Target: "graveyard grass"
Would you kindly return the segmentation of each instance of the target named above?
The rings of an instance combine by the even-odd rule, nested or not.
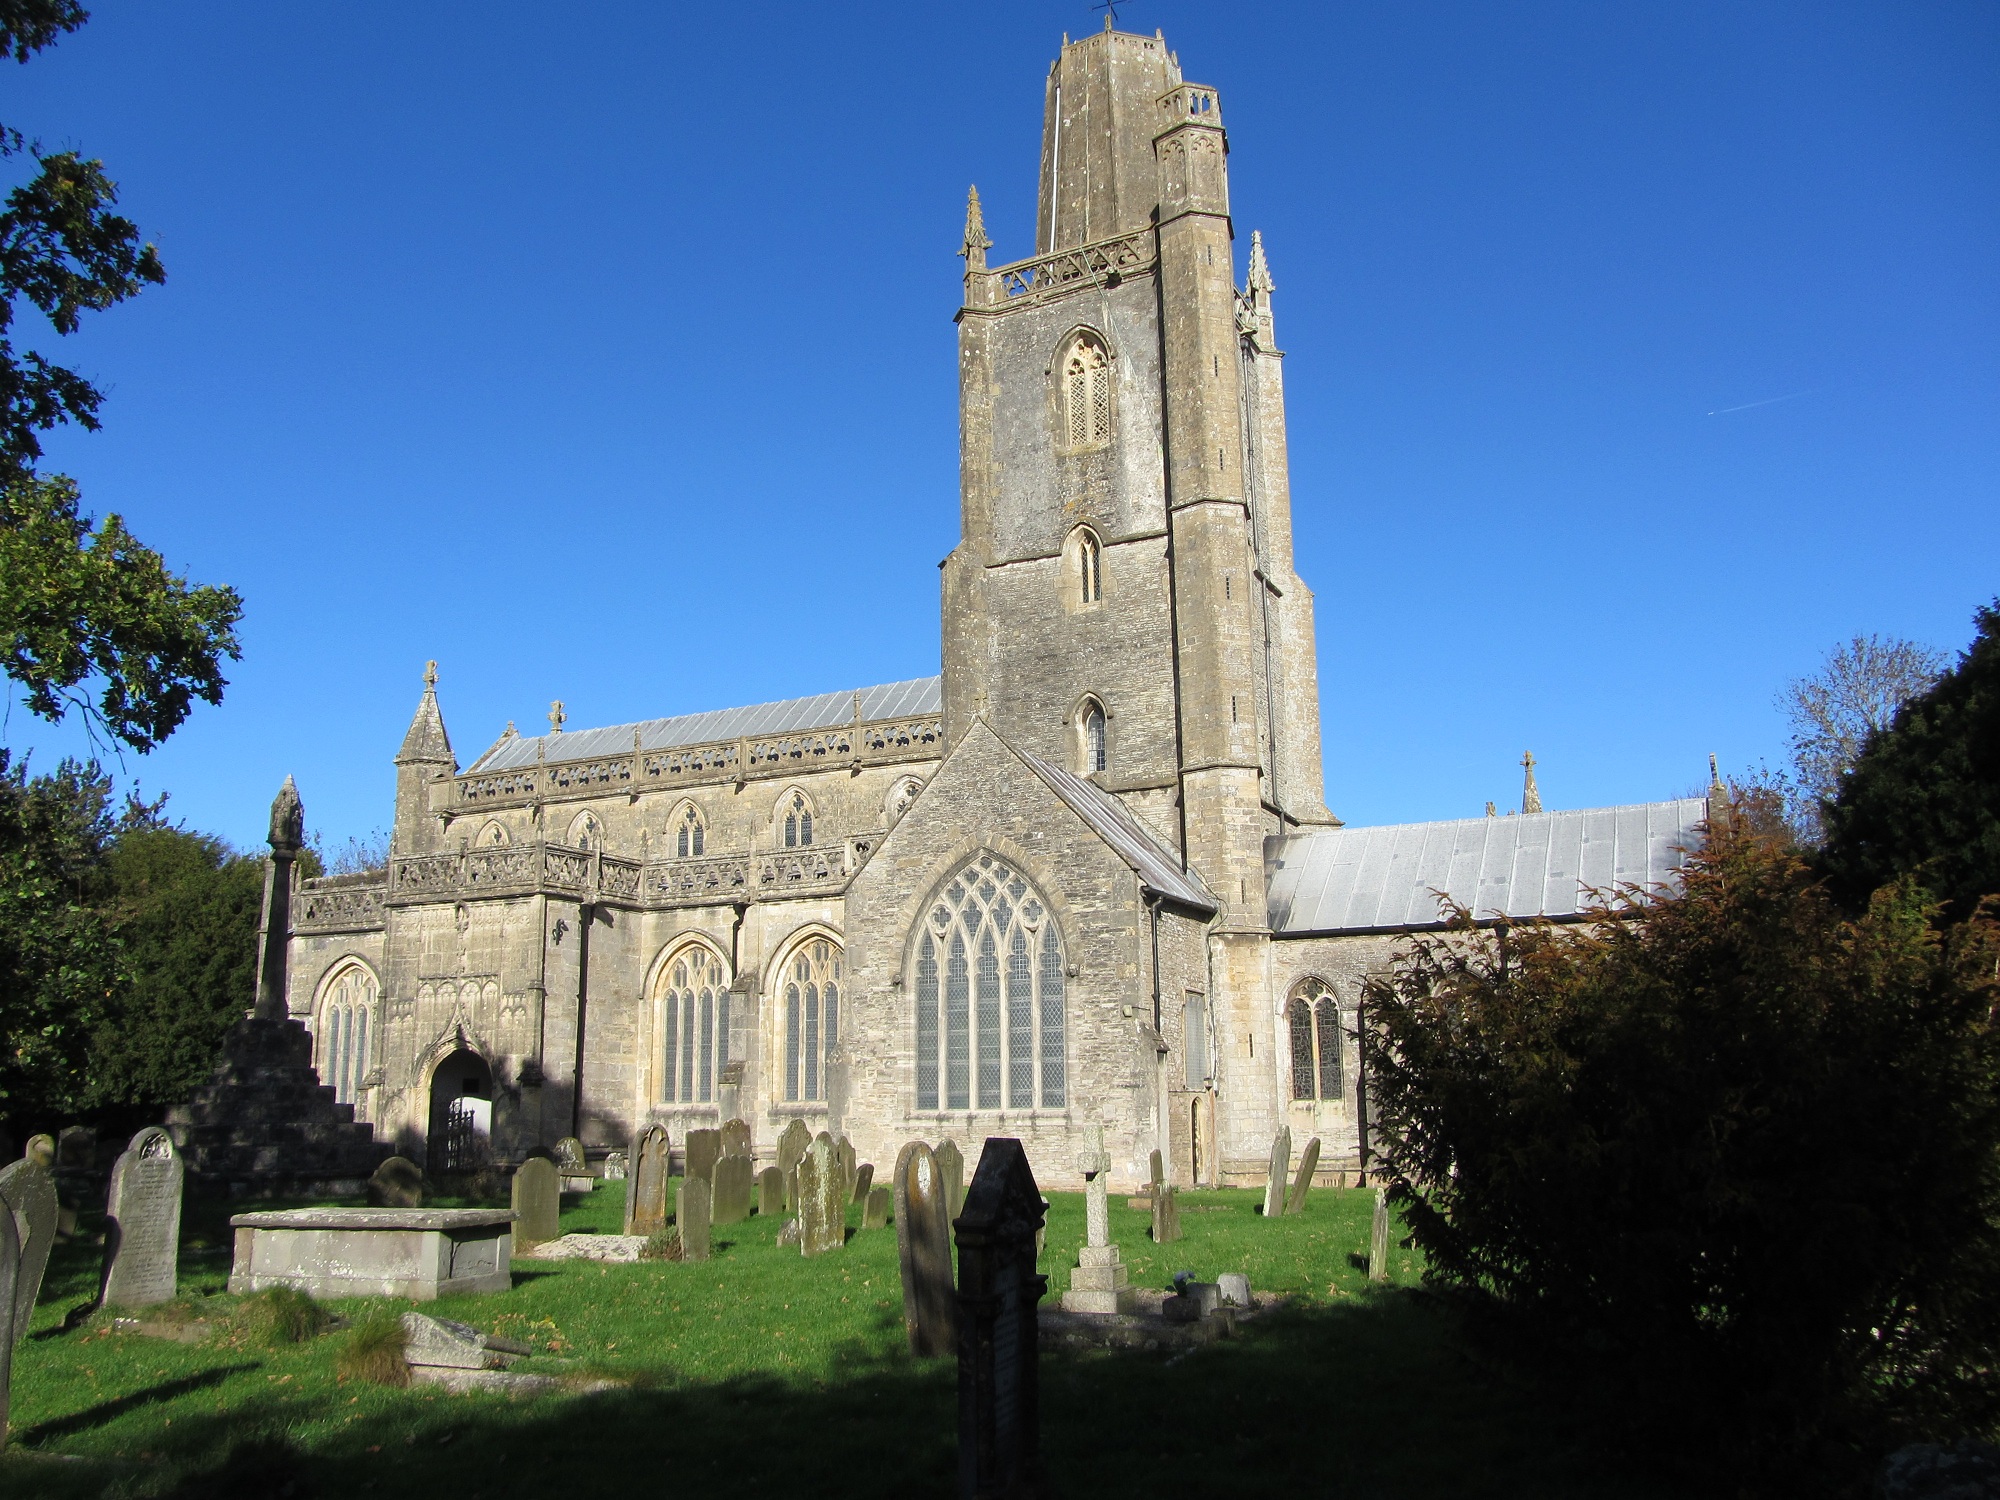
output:
[[[101,1496],[316,1495],[499,1497],[558,1482],[632,1494],[948,1495],[955,1491],[956,1362],[911,1360],[905,1348],[894,1228],[854,1232],[844,1249],[810,1260],[774,1242],[782,1220],[757,1218],[713,1230],[714,1258],[704,1263],[518,1262],[511,1293],[442,1299],[424,1309],[534,1344],[539,1353],[515,1368],[625,1382],[614,1390],[522,1400],[340,1381],[335,1364],[355,1328],[412,1305],[367,1299],[326,1305],[350,1324],[292,1344],[257,1335],[227,1293],[227,1210],[189,1203],[178,1305],[140,1316],[157,1328],[188,1319],[215,1330],[199,1344],[115,1329],[108,1314],[92,1311],[98,1251],[59,1244],[13,1379],[13,1444],[0,1462],[0,1493]],[[1533,1393],[1495,1384],[1460,1356],[1439,1313],[1419,1295],[1409,1250],[1394,1252],[1392,1287],[1369,1288],[1363,1267],[1373,1194],[1316,1189],[1303,1215],[1265,1223],[1254,1191],[1184,1192],[1182,1241],[1155,1248],[1146,1215],[1113,1198],[1112,1229],[1137,1285],[1166,1286],[1175,1271],[1246,1271],[1254,1288],[1291,1297],[1232,1338],[1178,1358],[1158,1353],[1044,1353],[1043,1454],[1061,1492],[1096,1496],[1265,1495],[1281,1484],[1328,1496],[1469,1497],[1672,1496]],[[1043,1267],[1057,1298],[1084,1236],[1083,1195],[1054,1194]],[[563,1230],[619,1231],[621,1186],[565,1201]]]

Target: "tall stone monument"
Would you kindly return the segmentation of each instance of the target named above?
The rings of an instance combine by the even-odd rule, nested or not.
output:
[[[1085,1129],[1086,1148],[1078,1164],[1086,1179],[1086,1243],[1079,1253],[1079,1263],[1071,1272],[1071,1285],[1060,1301],[1064,1311],[1097,1314],[1129,1313],[1137,1308],[1137,1292],[1129,1283],[1129,1270],[1122,1262],[1118,1246],[1108,1239],[1108,1181],[1111,1162],[1104,1146],[1102,1124],[1093,1123]]]
[[[102,1296],[104,1306],[139,1307],[170,1301],[177,1295],[177,1274],[184,1166],[166,1130],[149,1126],[137,1133],[114,1165],[109,1189]]]
[[[667,1189],[670,1142],[666,1129],[656,1124],[648,1127],[642,1134],[636,1148],[627,1185],[624,1231],[626,1235],[648,1236],[663,1231],[667,1215]]]
[[[842,1248],[845,1243],[847,1186],[839,1166],[834,1143],[826,1132],[818,1134],[800,1162],[797,1175],[798,1217],[802,1255],[810,1257]]]
[[[334,1089],[321,1084],[314,1068],[312,1038],[303,1022],[289,1018],[287,974],[294,862],[304,841],[303,809],[293,781],[288,776],[272,806],[253,1003],[249,1016],[232,1027],[211,1078],[186,1105],[168,1111],[167,1128],[198,1184],[234,1196],[310,1195],[357,1196],[392,1148],[375,1141],[371,1126],[355,1122],[353,1106],[336,1102]]]

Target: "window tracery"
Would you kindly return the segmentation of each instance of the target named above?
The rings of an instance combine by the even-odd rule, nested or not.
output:
[[[510,836],[505,826],[496,818],[486,824],[478,836],[477,843],[479,847],[504,847],[511,842]]]
[[[587,851],[601,846],[602,838],[601,822],[593,812],[585,810],[576,815],[570,823],[565,841],[568,847]]]
[[[1093,698],[1085,700],[1078,714],[1079,753],[1081,769],[1087,774],[1105,771],[1108,763],[1107,722],[1103,706]]]
[[[885,804],[886,826],[893,827],[916,799],[924,783],[916,777],[905,777],[893,784]]]
[[[1340,1023],[1338,1004],[1329,986],[1317,977],[1302,981],[1287,1009],[1292,1055],[1292,1093],[1294,1100],[1340,1100],[1344,1098],[1344,1039]]]
[[[843,956],[840,945],[828,938],[816,937],[801,945],[783,967],[784,1055],[785,1098],[789,1102],[825,1100],[826,1095],[827,1061],[838,1042]]]
[[[1097,447],[1109,441],[1111,434],[1110,356],[1101,338],[1084,331],[1073,338],[1062,361],[1062,403],[1066,445],[1071,448]]]
[[[781,822],[779,832],[779,843],[786,849],[812,846],[814,839],[814,815],[812,805],[801,790],[793,789],[780,798]]]
[[[1066,1106],[1066,967],[1061,936],[1052,912],[1031,883],[996,856],[983,852],[943,888],[926,916],[914,952],[917,1037],[917,1107],[921,1109],[1060,1108]]]
[[[359,1103],[369,1068],[369,1047],[378,992],[376,977],[365,965],[351,962],[336,972],[324,991],[319,1020],[319,1071],[321,1082],[334,1088],[337,1103]]]
[[[730,1003],[727,968],[719,953],[698,942],[679,951],[662,967],[655,1004],[661,1100],[668,1103],[707,1103],[715,1101],[717,1082],[727,1058]]]
[[[676,857],[684,859],[703,856],[705,849],[706,824],[701,812],[693,803],[685,803],[675,821],[674,845]]]

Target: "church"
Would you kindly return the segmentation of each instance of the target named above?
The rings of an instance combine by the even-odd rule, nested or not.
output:
[[[1401,934],[1439,924],[1439,892],[1486,918],[1576,918],[1593,890],[1668,882],[1707,817],[1704,799],[1544,813],[1531,783],[1520,815],[1374,828],[1345,828],[1323,799],[1313,594],[1294,570],[1283,383],[1271,268],[1255,234],[1239,264],[1219,93],[1187,79],[1162,38],[1107,30],[1063,45],[1047,77],[1034,257],[993,267],[976,191],[967,206],[959,348],[962,536],[941,571],[942,676],[616,726],[503,735],[461,768],[430,673],[400,750],[387,871],[303,881],[294,898],[288,1005],[311,1030],[319,1076],[381,1139],[436,1168],[465,1146],[468,1120],[501,1162],[576,1134],[595,1157],[624,1148],[652,1122],[672,1136],[741,1116],[764,1155],[791,1120],[851,1137],[862,1159],[888,1163],[906,1139],[1019,1137],[1042,1182],[1072,1187],[1086,1124],[1102,1124],[1117,1183],[1143,1183],[1155,1148],[1182,1185],[1261,1182],[1276,1129],[1321,1139],[1323,1175],[1356,1168],[1366,1107],[1355,1048],[1356,1004]]]

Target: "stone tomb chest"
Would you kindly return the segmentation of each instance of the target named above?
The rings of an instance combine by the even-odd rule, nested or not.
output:
[[[277,1285],[291,1286],[319,1298],[374,1296],[429,1300],[451,1293],[495,1292],[509,1290],[512,1210],[319,1208],[241,1214],[230,1219],[236,1235],[229,1291],[241,1295]]]

